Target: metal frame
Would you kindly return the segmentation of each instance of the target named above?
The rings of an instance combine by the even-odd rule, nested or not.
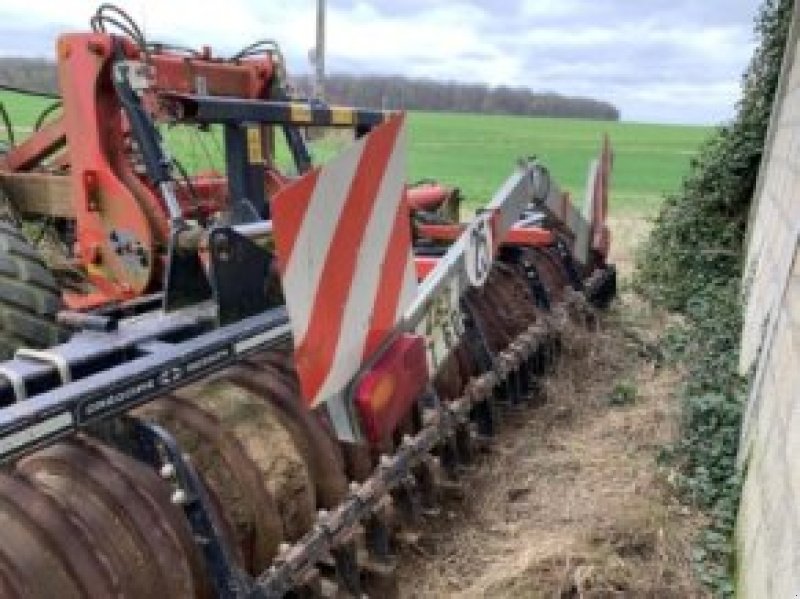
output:
[[[311,102],[230,98],[183,94],[166,93],[161,96],[167,107],[181,120],[200,124],[226,124],[237,125],[250,122],[274,125],[312,126],[354,128],[360,135],[366,130],[380,124],[396,113],[390,111],[374,110],[337,106],[331,106],[318,102]]]
[[[205,305],[168,314],[157,313],[131,323],[123,322],[117,331],[109,332],[88,331],[76,334],[68,343],[52,348],[49,352],[59,356],[69,365],[74,381],[65,385],[61,385],[55,367],[50,364],[19,357],[3,364],[3,372],[12,372],[21,379],[29,396],[23,401],[15,402],[14,384],[7,380],[0,382],[0,395],[8,407],[0,409],[0,462],[7,462],[80,431],[234,363],[241,357],[261,349],[285,344],[289,338],[288,318],[283,308],[276,308],[223,327],[196,333],[214,323],[215,306]],[[171,338],[189,336],[185,341],[171,342]]]
[[[132,408],[221,369],[249,353],[288,342],[290,330],[285,309],[250,304],[245,293],[221,294],[217,288],[210,300],[169,312],[152,312],[131,320],[98,323],[97,330],[80,331],[72,340],[47,352],[56,359],[44,361],[22,355],[1,366],[22,381],[29,398],[0,410],[0,462],[7,462],[80,431],[98,431],[98,427]],[[519,373],[528,357],[490,356],[481,334],[474,350],[491,369],[472,388],[477,390],[448,406],[432,397],[436,418],[380,465],[366,486],[353,489],[347,499],[313,528],[297,545],[280,555],[269,569],[253,580],[237,570],[230,551],[222,541],[200,481],[169,435],[157,427],[127,420],[136,432],[138,457],[174,479],[176,503],[182,505],[194,533],[205,540],[201,546],[219,597],[281,597],[301,582],[305,572],[331,554],[342,586],[358,594],[360,587],[353,546],[342,533],[366,519],[374,524],[375,553],[380,557],[380,522],[374,519],[379,500],[389,491],[416,497],[415,490],[404,488],[411,469],[420,465],[434,446],[442,445],[441,462],[454,473],[460,458],[459,429],[474,411],[484,434],[492,434],[491,400],[519,402],[527,378]],[[549,188],[547,172],[535,163],[523,163],[504,184],[478,219],[498,239],[529,204],[541,202]],[[432,307],[436,296],[456,283],[459,304],[470,283],[467,273],[468,248],[476,235],[470,226],[445,254],[421,287],[418,299],[407,312],[398,330],[414,330]],[[234,228],[213,228],[205,241],[211,249],[213,287],[229,287],[238,275],[219,277],[219,238],[228,247],[221,253],[230,254],[237,243],[245,242],[241,268],[252,262],[254,252],[270,255],[250,242],[247,233],[262,234],[262,225],[243,225],[241,234]],[[10,383],[0,383],[0,397],[13,402],[15,390]],[[199,240],[188,252],[195,253],[202,244]],[[173,250],[181,251],[176,234]],[[517,367],[506,366],[510,359]],[[68,376],[73,382],[61,383]]]
[[[154,311],[130,320],[100,319],[68,341],[41,354],[21,353],[13,360],[0,365],[0,425],[0,464],[8,462],[81,431],[96,432],[101,425],[140,405],[221,369],[253,352],[289,343],[290,329],[284,307],[271,307],[267,296],[258,294],[256,285],[269,276],[271,255],[249,239],[269,231],[263,187],[256,191],[254,151],[245,124],[345,126],[363,134],[386,118],[385,112],[344,109],[292,102],[217,98],[180,94],[164,96],[183,119],[204,124],[224,124],[232,201],[240,203],[239,225],[214,228],[188,244],[179,211],[173,211],[169,240],[170,262],[163,302],[170,311]],[[170,435],[159,427],[124,418],[135,439],[133,454],[154,467],[174,485],[173,501],[182,507],[203,551],[219,597],[279,597],[290,591],[316,563],[331,555],[342,584],[355,595],[361,591],[354,550],[347,533],[366,519],[375,555],[386,557],[386,535],[374,513],[387,492],[408,493],[411,511],[418,509],[413,490],[406,488],[411,469],[420,465],[433,448],[440,445],[443,465],[453,470],[461,456],[459,437],[469,416],[474,413],[484,434],[491,434],[493,427],[491,400],[518,402],[532,381],[525,370],[538,364],[539,331],[526,330],[504,351],[493,357],[482,334],[468,318],[466,326],[478,333],[473,350],[487,371],[471,383],[463,396],[445,405],[433,393],[419,402],[432,406],[435,415],[415,436],[405,439],[394,456],[384,458],[366,485],[353,487],[347,498],[329,514],[320,515],[317,525],[254,580],[237,570],[231,552],[222,539],[202,483]],[[451,245],[422,283],[415,301],[405,313],[395,333],[415,331],[443,297],[454,305],[462,322],[452,322],[451,350],[464,331],[463,315],[471,309],[461,300],[471,285],[482,285],[506,233],[526,210],[553,203],[558,193],[546,169],[535,161],[522,161],[470,226]],[[138,142],[146,145],[148,173],[155,184],[169,183],[165,159],[150,121],[142,119],[132,128]],[[199,286],[180,298],[174,294],[186,289],[177,276],[187,267],[192,276],[206,277],[197,253],[207,247],[210,257],[208,287]],[[139,108],[135,97],[120,97],[133,124]]]
[[[158,193],[146,185],[127,158],[125,130],[137,122],[121,118],[121,98],[112,87],[113,66],[130,72],[133,90],[149,112],[154,110],[158,118],[165,118],[157,98],[162,92],[201,93],[249,98],[277,97],[282,93],[277,78],[280,71],[269,54],[234,62],[213,58],[208,49],[193,56],[161,49],[150,52],[144,66],[142,51],[132,40],[103,33],[79,33],[60,36],[58,43],[58,73],[64,113],[0,157],[0,179],[17,201],[23,214],[75,219],[80,263],[86,270],[92,289],[90,293],[64,292],[64,301],[71,310],[93,309],[111,302],[124,302],[158,288],[163,271],[159,266],[171,233],[170,220],[174,207],[167,214]],[[236,198],[245,198],[264,216],[264,169],[271,161],[271,132],[265,127],[260,139],[266,163],[261,165],[261,186],[250,183]],[[311,165],[300,132],[287,126],[285,132],[300,171]],[[184,213],[195,206],[186,182],[171,184],[175,201],[184,206]],[[190,186],[202,192],[209,183],[201,177]],[[202,209],[220,209],[219,202],[213,202],[210,193]],[[130,243],[114,244],[113,236],[121,231]]]
[[[133,453],[135,457],[153,467],[163,478],[171,483],[173,488],[172,501],[182,508],[195,538],[209,568],[209,577],[219,599],[234,599],[246,593],[252,586],[249,577],[237,567],[231,548],[225,542],[220,523],[216,521],[209,496],[192,464],[186,459],[173,436],[158,425],[133,418],[124,418],[126,436],[133,437]],[[121,445],[127,442],[128,438],[119,440]]]

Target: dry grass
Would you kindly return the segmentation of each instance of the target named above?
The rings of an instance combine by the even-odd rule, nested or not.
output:
[[[633,295],[625,294],[591,333],[574,326],[565,331],[563,352],[555,373],[545,381],[547,403],[506,417],[496,443],[464,481],[471,494],[462,504],[450,506],[438,521],[431,522],[420,542],[402,560],[403,597],[692,597],[704,595],[693,579],[690,558],[691,537],[701,520],[672,499],[655,460],[660,447],[676,436],[677,406],[672,393],[681,380],[681,372],[656,367],[652,343],[666,320]],[[635,398],[623,405],[611,405],[609,400],[620,387],[635,390]]]
[[[612,247],[610,261],[616,265],[619,273],[624,278],[628,278],[633,273],[636,248],[646,237],[651,227],[651,213],[641,213],[629,212],[609,217],[609,226],[612,232]]]

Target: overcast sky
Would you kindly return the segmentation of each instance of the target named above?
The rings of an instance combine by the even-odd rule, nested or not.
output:
[[[624,120],[662,122],[711,123],[731,118],[741,76],[753,48],[752,23],[759,1],[755,0],[329,0],[328,27],[328,70],[334,72],[397,74],[470,82],[526,86],[535,90],[587,96],[608,100],[620,108]],[[117,2],[143,24],[148,38],[194,45],[209,44],[222,53],[230,53],[256,39],[271,37],[281,44],[292,72],[308,72],[308,51],[314,44],[315,0],[124,0]],[[99,0],[0,0],[0,55],[52,56],[55,37],[62,29],[84,29]]]

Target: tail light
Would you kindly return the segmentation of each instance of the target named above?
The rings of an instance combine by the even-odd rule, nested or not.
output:
[[[423,337],[407,334],[403,334],[394,341],[367,373],[362,376],[355,393],[355,401],[365,434],[371,443],[375,443],[386,438],[396,427],[399,421],[406,415],[413,404],[425,390],[429,381],[424,342]]]

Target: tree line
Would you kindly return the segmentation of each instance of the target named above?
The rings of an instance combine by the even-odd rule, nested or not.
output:
[[[48,93],[58,93],[56,67],[52,62],[44,59],[13,57],[0,57],[0,85],[4,85],[24,89]]]
[[[550,92],[539,93],[524,87],[514,87],[504,86],[492,87],[482,84],[469,84],[410,78],[398,76],[334,74],[325,79],[325,96],[329,102],[372,108],[465,112],[552,117],[567,117],[617,121],[620,117],[620,111],[609,102],[583,97],[572,97]],[[292,79],[293,86],[302,94],[311,95],[313,87],[312,76],[300,76]]]
[[[554,117],[567,117],[606,120],[619,120],[621,112],[611,103],[590,98],[566,96],[550,92],[538,93],[524,87],[499,86],[494,88],[483,84],[467,84],[397,76],[333,74],[327,77],[325,83],[326,98],[332,103],[373,108],[465,112]],[[58,91],[55,65],[48,60],[12,57],[0,57],[0,85],[53,93]],[[291,86],[301,95],[312,96],[313,81],[309,74],[291,77]]]

